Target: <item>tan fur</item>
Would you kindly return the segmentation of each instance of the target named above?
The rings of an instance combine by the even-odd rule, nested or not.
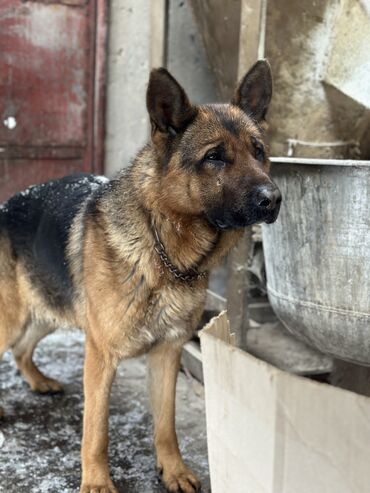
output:
[[[107,478],[107,450],[105,432],[106,407],[99,408],[108,400],[107,387],[111,382],[119,360],[149,352],[151,373],[156,375],[152,380],[151,391],[156,426],[155,441],[159,466],[163,472],[163,478],[170,491],[193,492],[198,481],[182,462],[174,429],[174,389],[182,345],[191,337],[201,317],[205,299],[207,279],[196,281],[191,286],[177,282],[164,267],[155,253],[151,222],[155,220],[160,236],[164,239],[169,256],[175,265],[184,270],[195,264],[200,264],[200,268],[206,270],[218,264],[241,235],[241,231],[217,232],[211,228],[203,218],[195,218],[168,211],[161,200],[162,185],[158,175],[148,161],[150,156],[144,153],[135,164],[132,174],[138,189],[134,195],[135,200],[124,203],[125,215],[130,217],[130,226],[123,237],[114,220],[118,210],[111,208],[110,201],[100,203],[100,215],[87,220],[84,247],[84,281],[86,312],[86,319],[83,324],[88,334],[88,345],[86,365],[94,365],[93,361],[100,361],[98,370],[93,379],[85,378],[86,406],[83,445],[83,492],[100,483],[90,483],[96,469],[102,470],[98,477]],[[85,451],[93,449],[91,429],[103,437],[92,457]],[[90,406],[96,409],[94,413],[89,411]],[[90,352],[96,355],[90,361]]]
[[[208,221],[207,214],[214,206],[222,209],[225,197],[242,209],[245,193],[256,184],[269,182],[269,163],[267,158],[261,163],[254,157],[252,138],[263,139],[260,128],[236,106],[225,105],[211,107],[198,107],[194,120],[182,135],[177,147],[169,143],[168,132],[159,128],[154,116],[152,142],[141,151],[131,167],[121,173],[92,205],[87,201],[76,216],[70,230],[67,248],[68,266],[73,280],[74,296],[72,306],[67,309],[52,308],[32,283],[22,262],[12,258],[10,243],[5,235],[0,238],[0,353],[12,347],[18,366],[33,390],[43,391],[59,390],[59,384],[43,375],[32,362],[32,353],[39,340],[58,326],[78,326],[86,332],[86,348],[84,374],[85,403],[82,454],[82,493],[116,492],[108,471],[108,413],[110,389],[120,360],[148,353],[149,383],[154,419],[157,462],[167,489],[172,492],[194,493],[199,487],[199,481],[183,462],[179,450],[175,428],[175,389],[182,347],[192,336],[200,320],[204,306],[209,270],[218,265],[243,234],[243,229],[218,230]],[[171,263],[183,273],[194,267],[205,275],[189,283],[179,281],[164,265],[155,248],[154,226],[158,232]],[[222,141],[227,158],[232,165],[218,170],[207,162],[198,169],[188,169],[186,159],[201,160],[206,152]],[[196,113],[178,88],[174,92],[174,100],[180,94],[184,109],[173,117],[178,125],[183,114],[188,118]],[[239,128],[231,133],[221,120],[226,117]],[[160,69],[157,73],[168,84],[174,84]],[[166,154],[171,145],[172,153],[166,163]],[[155,107],[148,99],[148,108]]]
[[[163,474],[163,479],[168,488],[172,491],[182,491],[186,493],[193,493],[194,487],[198,489],[200,485],[199,481],[189,468],[185,465],[182,459],[178,444],[175,427],[175,394],[177,374],[180,366],[181,350],[181,346],[164,343],[151,351],[148,358],[149,376],[149,389],[153,411],[154,419],[154,436],[157,455],[157,468],[159,472]]]

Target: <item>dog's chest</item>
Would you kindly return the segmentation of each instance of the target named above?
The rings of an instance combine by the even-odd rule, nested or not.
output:
[[[195,315],[200,310],[204,303],[206,293],[205,289],[200,289],[196,290],[183,285],[174,285],[162,289],[158,292],[153,293],[148,301],[144,322],[138,330],[137,333],[138,338],[146,345],[152,346],[161,342],[183,342],[189,339],[194,331]]]

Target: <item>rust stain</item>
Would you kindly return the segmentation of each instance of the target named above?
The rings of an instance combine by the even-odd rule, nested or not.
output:
[[[21,159],[29,159],[28,172],[24,174],[20,188],[51,177],[45,163],[52,159],[69,160],[71,171],[94,171],[95,148],[99,154],[99,163],[103,161],[101,154],[103,134],[102,106],[104,102],[104,78],[96,69],[104,66],[105,52],[100,32],[105,32],[106,16],[106,1],[95,0],[85,1],[36,1],[2,0],[0,8],[0,167],[5,162],[10,170],[15,169]],[[12,193],[18,189],[15,179],[11,185],[5,186],[0,174],[0,201],[8,195],[10,186]],[[45,164],[44,176],[41,175],[39,161]],[[37,178],[33,176],[33,166],[37,167]]]
[[[90,0],[21,0],[25,3],[36,3],[50,5],[64,5],[74,7],[81,7],[86,5],[89,1]]]

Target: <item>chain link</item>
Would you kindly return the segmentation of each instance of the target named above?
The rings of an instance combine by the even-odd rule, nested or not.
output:
[[[201,279],[206,277],[208,273],[206,271],[202,272],[199,272],[193,269],[183,272],[173,265],[169,259],[166,253],[165,248],[159,237],[158,231],[154,225],[153,226],[154,233],[155,239],[155,250],[159,256],[163,264],[176,279],[190,284],[194,281]]]

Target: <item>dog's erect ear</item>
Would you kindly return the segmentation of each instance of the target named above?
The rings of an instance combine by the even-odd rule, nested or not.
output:
[[[184,130],[186,127],[195,116],[196,110],[191,104],[184,90],[166,69],[160,68],[152,70],[147,90],[147,107],[152,125],[153,131],[158,129],[162,132],[174,135]]]
[[[270,65],[267,60],[258,60],[251,68],[244,77],[236,90],[232,100],[232,104],[239,106],[244,112],[258,122],[264,119],[272,96],[272,77]]]

